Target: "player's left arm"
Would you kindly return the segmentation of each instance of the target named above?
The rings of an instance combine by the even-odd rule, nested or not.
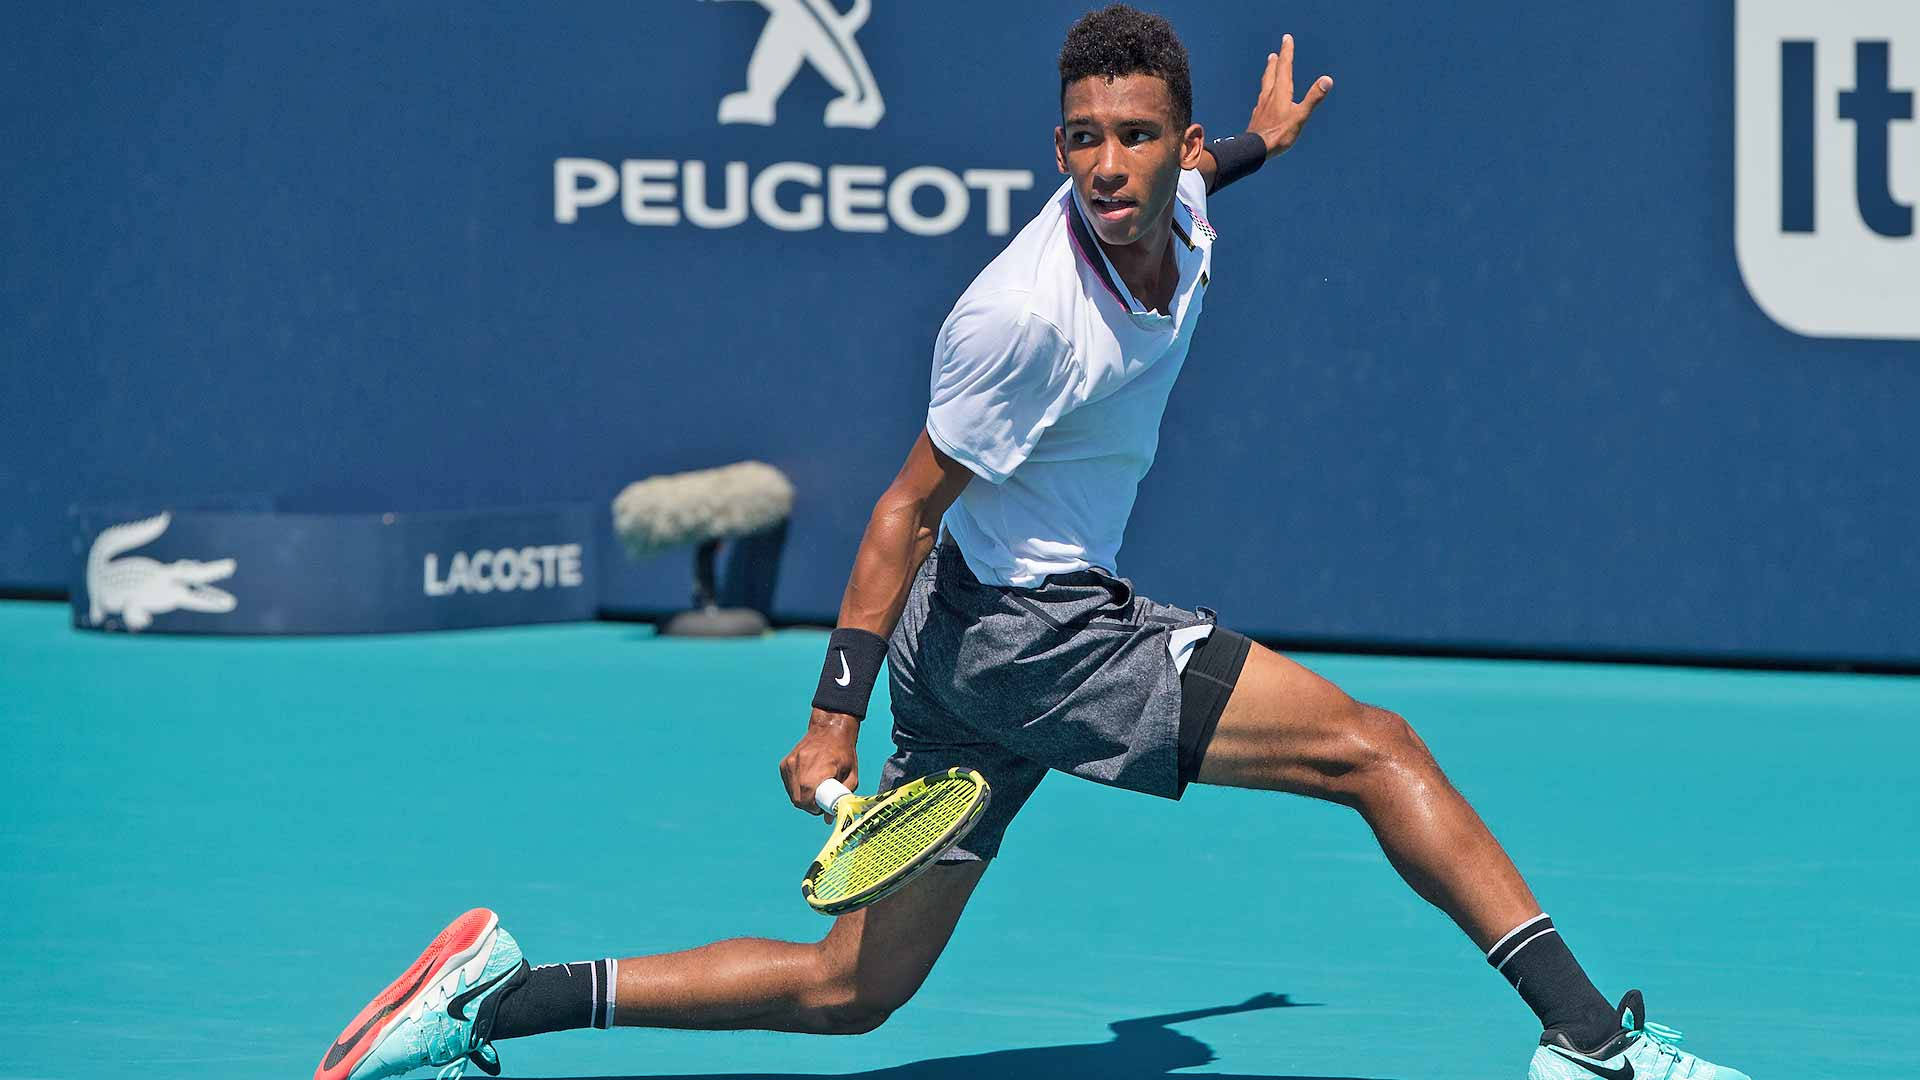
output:
[[[1269,53],[1260,88],[1246,132],[1211,141],[1203,152],[1198,168],[1209,195],[1259,168],[1266,160],[1278,156],[1294,145],[1315,108],[1323,101],[1334,84],[1331,75],[1319,75],[1300,102],[1293,99],[1293,37],[1284,34],[1279,53]]]

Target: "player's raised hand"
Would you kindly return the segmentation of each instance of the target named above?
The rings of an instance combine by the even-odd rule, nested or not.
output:
[[[1261,82],[1261,88],[1247,129],[1260,135],[1266,144],[1269,159],[1284,152],[1294,144],[1312,113],[1332,88],[1333,80],[1330,75],[1319,75],[1300,102],[1294,101],[1293,64],[1294,40],[1290,34],[1283,36],[1280,52],[1269,54]]]

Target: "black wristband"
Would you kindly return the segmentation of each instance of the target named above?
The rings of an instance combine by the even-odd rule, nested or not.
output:
[[[1229,136],[1212,140],[1206,145],[1216,162],[1216,173],[1207,193],[1212,194],[1231,183],[1256,171],[1264,164],[1267,156],[1267,147],[1263,138],[1256,133],[1249,131],[1236,136]]]
[[[831,636],[825,662],[812,704],[817,708],[858,717],[865,717],[871,692],[888,651],[887,640],[867,630],[852,628],[838,628]]]

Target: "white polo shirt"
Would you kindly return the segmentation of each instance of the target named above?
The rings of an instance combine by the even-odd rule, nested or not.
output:
[[[1152,312],[1136,301],[1095,240],[1068,181],[966,290],[942,326],[935,348],[927,429],[934,444],[986,481],[967,485],[943,520],[979,581],[1006,586],[1037,587],[1047,575],[1097,567],[1118,574],[1116,559],[1140,480],[1154,462],[1160,420],[1200,315],[1215,234],[1207,221],[1204,182],[1195,171],[1183,171],[1178,184],[1171,238],[1180,279],[1167,315]]]

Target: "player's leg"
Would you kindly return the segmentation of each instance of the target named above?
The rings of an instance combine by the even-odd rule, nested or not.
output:
[[[1404,719],[1388,710],[1357,702],[1334,684],[1298,664],[1253,642],[1199,765],[1198,781],[1209,784],[1291,792],[1348,805],[1363,814],[1393,866],[1416,892],[1448,914],[1483,950],[1540,909],[1523,878],[1477,814],[1447,779],[1421,739]]]
[[[1511,980],[1548,1030],[1566,1030],[1577,1047],[1597,1047],[1618,1028],[1615,1011],[1586,976],[1548,921],[1517,869],[1472,808],[1447,779],[1422,740],[1399,714],[1359,702],[1305,667],[1246,639],[1217,633],[1188,664],[1188,679],[1205,674],[1213,651],[1237,642],[1246,656],[1198,764],[1196,779],[1203,783],[1290,792],[1347,805],[1362,814],[1392,865],[1417,893],[1449,915]]]
[[[1746,1080],[1744,1074],[1705,1062],[1672,1046],[1672,1030],[1647,1024],[1640,992],[1631,990],[1616,1009],[1594,987],[1491,832],[1443,773],[1426,746],[1405,720],[1389,710],[1361,703],[1299,664],[1236,635],[1217,632],[1188,663],[1183,685],[1196,700],[1225,687],[1229,695],[1209,735],[1201,723],[1192,768],[1202,783],[1298,793],[1351,806],[1364,816],[1393,866],[1420,895],[1445,912],[1479,945],[1540,1019],[1545,1030],[1528,1072],[1531,1080],[1587,1080],[1599,1076],[1686,1075],[1698,1080]],[[1245,647],[1244,664],[1222,664],[1221,656],[1238,656],[1228,645]]]
[[[822,940],[808,944],[755,939],[730,939],[683,952],[620,961],[613,1023],[624,1026],[712,1029],[749,1028],[825,1034],[859,1034],[876,1028],[915,994],[941,954],[987,862],[939,863],[899,892],[867,908],[839,917]]]
[[[538,968],[498,1006],[490,1038],[508,1039],[568,1028],[634,1026],[715,1029],[751,1028],[826,1034],[854,1034],[872,1030],[915,994],[943,950],[988,861],[996,855],[1007,826],[1044,776],[1046,769],[993,744],[950,741],[966,734],[897,679],[894,697],[896,751],[883,768],[878,787],[887,790],[908,778],[967,763],[993,778],[993,797],[970,833],[935,866],[899,892],[863,910],[838,918],[818,943],[734,938],[674,954]]]
[[[851,1035],[874,1029],[916,992],[942,950],[987,863],[972,861],[937,865],[896,894],[864,910],[840,917],[821,941],[810,944],[739,938],[669,955],[530,968],[492,911],[476,908],[449,925],[406,972],[361,1011],[328,1051],[315,1073],[316,1080],[374,1080],[429,1066],[452,1066],[456,1076],[469,1058],[498,1073],[492,1042],[553,1031],[619,1025],[717,1029],[746,1028]]]

